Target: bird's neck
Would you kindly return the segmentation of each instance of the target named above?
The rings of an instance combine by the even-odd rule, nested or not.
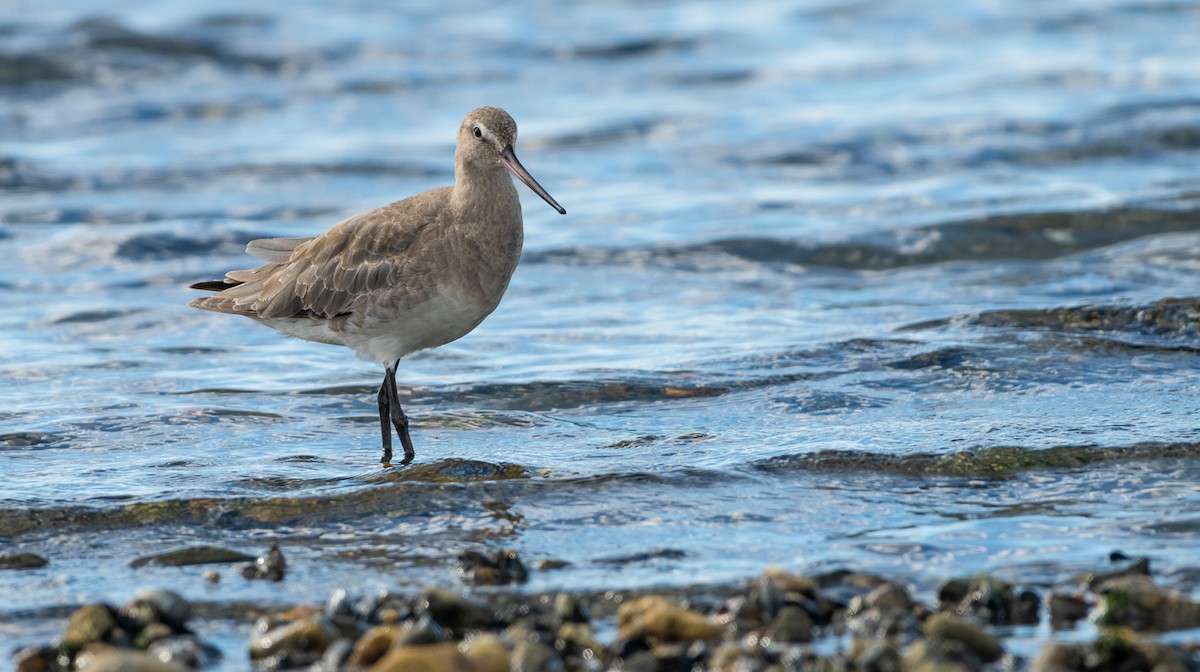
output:
[[[456,170],[456,180],[453,188],[451,200],[455,209],[465,213],[502,213],[520,217],[520,205],[517,191],[508,172],[499,166],[483,168],[472,166],[467,167],[459,166]]]

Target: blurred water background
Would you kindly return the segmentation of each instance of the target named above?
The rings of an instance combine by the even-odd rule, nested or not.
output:
[[[528,590],[620,588],[739,581],[773,565],[808,572],[840,568],[880,572],[927,590],[942,578],[988,571],[1032,585],[1063,580],[1118,551],[1149,556],[1164,582],[1194,596],[1200,589],[1200,422],[1200,209],[1200,3],[1159,0],[1028,2],[841,2],[806,0],[454,3],[4,0],[0,24],[0,549],[45,556],[44,568],[0,573],[0,644],[46,642],[58,633],[62,607],[100,599],[123,603],[141,585],[161,585],[207,603],[322,601],[336,585],[359,591],[455,584],[454,559],[461,550],[515,548],[527,562],[565,561],[564,569],[534,572]],[[520,124],[519,156],[570,214],[563,218],[525,191],[526,254],[502,305],[478,330],[455,344],[408,358],[399,371],[419,458],[408,468],[379,469],[375,394],[382,372],[346,350],[285,339],[251,321],[186,309],[188,283],[254,264],[242,249],[254,237],[314,235],[344,217],[452,181],[453,140],[462,115],[481,104],[504,106]],[[289,555],[285,582],[202,581],[203,567],[130,567],[132,558],[194,544],[263,551],[274,541]],[[245,642],[228,622],[203,634]]]

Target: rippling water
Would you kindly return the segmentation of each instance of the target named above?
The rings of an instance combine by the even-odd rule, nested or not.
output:
[[[142,584],[169,585],[197,600],[322,601],[332,587],[452,585],[454,557],[465,548],[516,548],[527,561],[567,561],[566,568],[533,573],[530,589],[628,587],[742,580],[773,564],[807,572],[842,566],[906,577],[919,585],[990,569],[1032,584],[1064,579],[1118,550],[1150,556],[1166,581],[1195,594],[1200,513],[1200,357],[1200,60],[1200,4],[1184,2],[930,3],[743,2],[732,14],[725,2],[456,4],[447,12],[357,3],[95,3],[16,1],[0,22],[0,539],[5,551],[34,551],[51,561],[44,569],[0,573],[0,640],[46,641],[55,607],[93,600],[125,601]],[[249,321],[188,310],[186,284],[251,264],[242,247],[254,237],[314,235],[343,217],[452,180],[453,139],[463,113],[483,103],[506,107],[521,125],[521,160],[571,213],[563,218],[526,192],[526,256],[500,309],[466,339],[404,360],[399,373],[419,455],[411,467],[379,470],[374,394],[382,372],[337,348],[287,340]],[[283,584],[201,581],[201,569],[129,568],[131,558],[194,543],[262,550],[281,542],[293,572]]]

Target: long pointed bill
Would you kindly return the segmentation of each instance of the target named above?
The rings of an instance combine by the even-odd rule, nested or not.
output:
[[[513,147],[508,144],[501,153],[501,162],[504,167],[560,213],[566,215],[565,209],[557,203],[541,185],[529,174],[516,157]]]

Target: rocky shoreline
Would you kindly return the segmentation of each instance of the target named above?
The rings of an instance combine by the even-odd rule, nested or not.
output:
[[[1038,672],[1121,670],[1200,671],[1200,635],[1160,642],[1160,633],[1200,629],[1200,604],[1160,587],[1151,576],[1149,560],[1116,555],[1105,570],[1050,589],[1023,588],[985,575],[942,582],[932,604],[921,603],[903,583],[883,577],[844,570],[808,576],[772,569],[745,584],[637,591],[535,594],[505,589],[465,590],[431,589],[419,594],[384,593],[355,596],[339,588],[323,606],[296,606],[288,609],[222,608],[220,614],[166,590],[144,589],[125,605],[87,604],[69,614],[58,641],[12,653],[17,672],[179,672],[209,668],[232,662],[266,672],[288,670],[527,672],[628,670],[652,672],[710,670],[734,672],[1032,670]],[[522,584],[531,572],[513,550],[491,554],[465,553],[459,559],[458,576],[467,586]],[[249,632],[244,650],[222,651],[205,642],[199,622],[218,618],[246,620]],[[241,574],[248,579],[285,580],[287,560],[275,549],[244,564]],[[1015,626],[1032,626],[1048,633],[1039,651],[1027,656],[1007,650],[1004,638]],[[1091,641],[1054,637],[1052,632],[1071,632],[1085,618],[1097,628]],[[213,557],[211,547],[197,554],[177,553],[163,558]]]

